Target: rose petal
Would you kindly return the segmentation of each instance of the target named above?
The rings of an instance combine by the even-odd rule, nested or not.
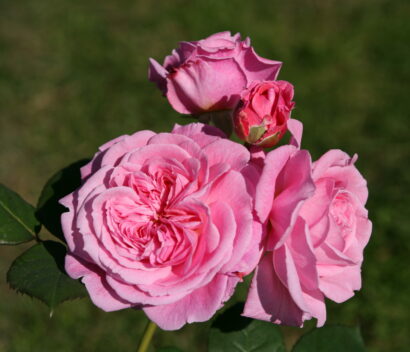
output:
[[[180,328],[187,323],[208,321],[222,305],[224,299],[226,299],[226,291],[233,291],[228,283],[228,277],[225,275],[216,275],[213,281],[206,286],[199,288],[179,301],[171,304],[158,306],[146,307],[143,308],[149,319],[156,323],[162,330],[175,330]]]
[[[206,59],[205,59],[179,67],[177,71],[168,76],[167,85],[167,98],[175,110],[183,114],[197,114],[205,111],[209,111],[233,108],[239,99],[239,94],[246,85],[246,78],[238,64],[231,58],[220,60]],[[219,79],[222,75],[226,78],[223,80]]]

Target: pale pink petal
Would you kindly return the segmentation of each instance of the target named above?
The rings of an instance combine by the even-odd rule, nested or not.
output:
[[[133,305],[129,302],[119,297],[114,290],[113,291],[107,283],[103,272],[93,264],[82,261],[70,254],[65,257],[65,267],[66,271],[72,278],[76,279],[81,278],[87,289],[94,304],[100,308],[108,312],[127,308]]]
[[[273,252],[273,263],[276,274],[282,283],[289,291],[289,293],[295,303],[300,309],[304,311],[308,311],[308,307],[304,299],[301,284],[301,278],[299,278],[296,266],[292,255],[287,245],[285,244]]]
[[[225,275],[216,275],[213,281],[206,286],[199,288],[179,301],[171,304],[158,306],[146,307],[142,308],[149,318],[163,330],[176,330],[180,328],[186,323],[201,322],[209,320],[222,305],[228,291],[232,292],[232,288],[228,284],[228,277]]]
[[[82,281],[85,285],[92,301],[96,306],[107,312],[109,312],[131,307],[132,304],[120,298],[107,284],[103,273],[93,272],[83,278]]]
[[[341,166],[330,167],[321,177],[334,178],[339,187],[341,187],[353,194],[358,198],[361,204],[365,204],[367,200],[368,196],[367,182],[353,164],[345,167]]]
[[[292,136],[289,144],[293,145],[300,150],[303,131],[303,123],[298,120],[290,118],[287,122],[287,127],[291,135]]]
[[[250,269],[245,266],[245,263],[242,263],[241,260],[251,242],[253,225],[252,206],[249,196],[246,191],[246,184],[241,174],[232,170],[219,178],[213,185],[210,191],[206,196],[206,202],[212,203],[220,199],[222,194],[224,202],[228,204],[234,212],[237,226],[237,232],[234,244],[235,254],[230,261],[222,268],[225,272],[229,270],[244,272],[248,273]],[[261,234],[252,234],[259,239],[261,238]]]
[[[103,155],[101,162],[101,166],[109,165],[116,166],[125,154],[131,151],[142,147],[146,145],[151,137],[157,135],[151,131],[139,131],[134,134],[123,139],[116,143],[107,150]]]
[[[319,265],[318,270],[320,277],[320,289],[326,297],[338,303],[341,303],[349,299],[354,296],[354,290],[361,290],[361,274],[360,265],[346,266],[341,267],[325,265],[326,266]]]
[[[226,138],[226,135],[219,129],[213,126],[207,125],[200,123],[192,123],[187,125],[183,125],[175,124],[173,129],[171,133],[176,134],[184,135],[194,139],[198,144],[197,137],[202,135],[204,139],[207,138],[209,142],[205,144],[199,144],[204,147],[205,145],[211,143],[217,139],[214,137]]]
[[[357,196],[362,204],[365,204],[368,196],[367,183],[366,181],[353,164],[357,157],[350,158],[350,156],[341,150],[331,150],[326,153],[318,160],[313,165],[313,178],[317,180],[324,177],[333,178],[339,183],[339,187],[341,186]]]
[[[159,296],[153,296],[148,293],[143,291],[136,285],[132,285],[128,284],[107,275],[106,279],[107,283],[112,290],[122,299],[133,304],[146,305],[158,305],[174,303],[184,297],[187,293],[180,294],[176,294]]]
[[[348,154],[340,150],[330,150],[320,157],[317,161],[313,163],[313,178],[316,180],[323,176],[329,168],[333,166],[345,166],[349,164],[350,158]]]
[[[101,146],[99,147],[99,151],[95,154],[90,162],[83,166],[80,170],[81,174],[81,178],[84,179],[91,175],[89,174],[96,172],[100,167],[101,169],[101,162],[104,155],[107,150],[108,149],[113,145],[119,142],[128,137],[130,137],[127,135],[123,135],[107,142]]]
[[[281,251],[282,247],[274,252],[274,262],[275,270],[282,282],[289,290],[289,292],[294,300],[303,311],[312,317],[317,318],[318,322],[317,325],[322,326],[326,319],[326,311],[323,294],[319,291],[319,282],[318,273],[316,267],[316,260],[309,233],[307,226],[302,218],[299,216],[293,227],[291,234],[288,238]]]
[[[95,270],[95,265],[85,262],[77,258],[71,254],[67,254],[65,258],[65,269],[67,273],[70,277],[74,279],[78,279],[91,273],[93,270],[90,269],[90,267]]]
[[[247,165],[250,159],[250,154],[248,150],[243,146],[237,143],[232,143],[232,141],[225,139],[219,139],[210,144],[203,148],[204,153],[207,155],[208,162],[210,167],[217,164],[227,164],[234,170],[240,171]]]
[[[168,159],[175,159],[181,162],[191,158],[190,154],[182,148],[176,145],[149,145],[136,149],[125,155],[123,161],[132,164],[140,166],[149,161],[153,158]]]

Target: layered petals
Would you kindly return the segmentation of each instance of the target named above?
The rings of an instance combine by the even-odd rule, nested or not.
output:
[[[249,177],[259,177],[259,169],[255,167],[247,149],[240,145],[222,138],[223,134],[217,129],[199,124],[193,124],[186,126],[175,126],[173,132],[156,134],[149,131],[138,132],[131,136],[122,136],[102,146],[91,162],[82,169],[83,185],[60,202],[70,210],[62,215],[62,224],[69,250],[66,260],[66,271],[72,278],[82,278],[93,302],[102,309],[109,311],[130,307],[141,308],[159,325],[165,329],[177,329],[188,322],[208,320],[232,294],[236,283],[253,270],[261,255],[262,226],[253,214],[253,204]],[[244,170],[255,170],[251,173]]]
[[[250,144],[266,148],[276,145],[281,139],[288,129],[288,122],[294,105],[293,98],[293,86],[289,83],[285,81],[265,81],[261,82],[253,82],[246,90],[242,92],[240,102],[234,112],[233,117],[235,130],[239,138]]]
[[[150,58],[149,72],[148,76],[150,81],[154,82],[164,94],[174,109],[183,114],[199,114],[212,111],[233,109],[239,100],[241,91],[254,81],[275,80],[281,67],[281,63],[263,58],[258,56],[250,45],[249,37],[242,41],[239,33],[232,35],[228,31],[214,34],[202,40],[191,42],[181,42],[179,48],[173,50],[172,54],[166,57],[162,65]]]
[[[280,324],[302,326],[305,320],[316,318],[318,326],[322,326],[326,320],[325,297],[339,303],[351,298],[356,290],[361,289],[361,266],[363,259],[363,251],[370,237],[371,225],[364,207],[367,196],[366,181],[353,164],[357,157],[351,158],[344,152],[332,149],[312,165],[308,152],[297,150],[297,146],[283,146],[269,153],[264,160],[264,166],[259,183],[256,188],[255,208],[260,220],[265,224],[267,230],[263,257],[256,270],[250,289],[243,315]]]

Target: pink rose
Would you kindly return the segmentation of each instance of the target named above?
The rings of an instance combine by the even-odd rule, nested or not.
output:
[[[352,158],[341,150],[330,150],[317,161],[313,165],[312,177],[316,187],[314,195],[306,201],[301,209],[300,214],[308,225],[312,243],[315,250],[320,289],[326,297],[338,303],[345,301],[354,295],[354,290],[361,289],[361,266],[363,259],[363,251],[371,235],[372,225],[368,218],[368,213],[364,206],[367,200],[368,192],[366,181],[354,165],[357,159],[356,155]]]
[[[239,138],[251,144],[266,148],[276,145],[283,136],[287,130],[287,123],[290,117],[291,111],[294,105],[292,101],[293,95],[293,86],[289,83],[285,81],[267,81],[259,83],[255,82],[246,90],[242,94],[241,100],[234,112],[234,128]]]
[[[326,319],[325,296],[337,302],[341,302],[353,296],[353,290],[359,290],[361,285],[360,269],[363,258],[363,250],[369,239],[371,231],[371,225],[364,207],[367,197],[366,182],[354,166],[354,160],[341,151],[331,150],[311,166],[308,151],[300,151],[291,146],[283,146],[269,153],[265,160],[265,165],[256,193],[255,205],[257,213],[262,221],[267,221],[268,231],[266,242],[266,251],[256,271],[245,307],[244,315],[281,324],[301,326],[306,319],[317,318],[317,326],[322,326]]]
[[[204,112],[233,109],[239,100],[241,91],[254,81],[275,80],[281,66],[280,62],[259,57],[251,46],[249,38],[241,41],[239,32],[233,36],[228,32],[220,32],[200,41],[188,42],[181,42],[179,49],[173,50],[172,55],[166,57],[162,66],[156,61],[150,58],[149,80],[154,81],[166,96],[174,109],[183,114],[199,114]]]
[[[220,130],[200,124],[191,124],[183,127],[176,125],[171,133],[156,134],[150,131],[142,131],[129,136],[122,136],[103,145],[90,163],[81,170],[84,181],[81,187],[60,201],[70,210],[62,215],[62,225],[69,250],[65,264],[67,273],[73,278],[81,278],[94,304],[107,312],[129,307],[142,308],[150,319],[166,330],[178,329],[186,323],[208,320],[232,294],[240,278],[254,269],[260,257],[261,226],[252,216],[252,202],[255,183],[259,176],[257,167],[252,165],[249,152],[241,145],[222,138]]]

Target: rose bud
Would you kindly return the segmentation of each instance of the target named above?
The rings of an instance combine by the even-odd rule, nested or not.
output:
[[[181,42],[179,48],[173,50],[172,54],[166,57],[162,65],[150,58],[149,80],[156,83],[176,111],[183,114],[200,114],[208,112],[233,109],[239,100],[241,91],[247,87],[252,81],[275,80],[281,66],[280,62],[266,59],[258,56],[250,44],[249,37],[242,41],[239,33],[232,35],[228,31],[214,34],[207,38],[198,41],[188,42]]]
[[[288,129],[287,125],[294,103],[292,100],[294,92],[293,87],[289,82],[283,81],[266,81],[264,82],[254,82],[248,89],[243,92],[241,100],[234,113],[234,128],[239,138],[251,144],[266,148],[276,145]]]

